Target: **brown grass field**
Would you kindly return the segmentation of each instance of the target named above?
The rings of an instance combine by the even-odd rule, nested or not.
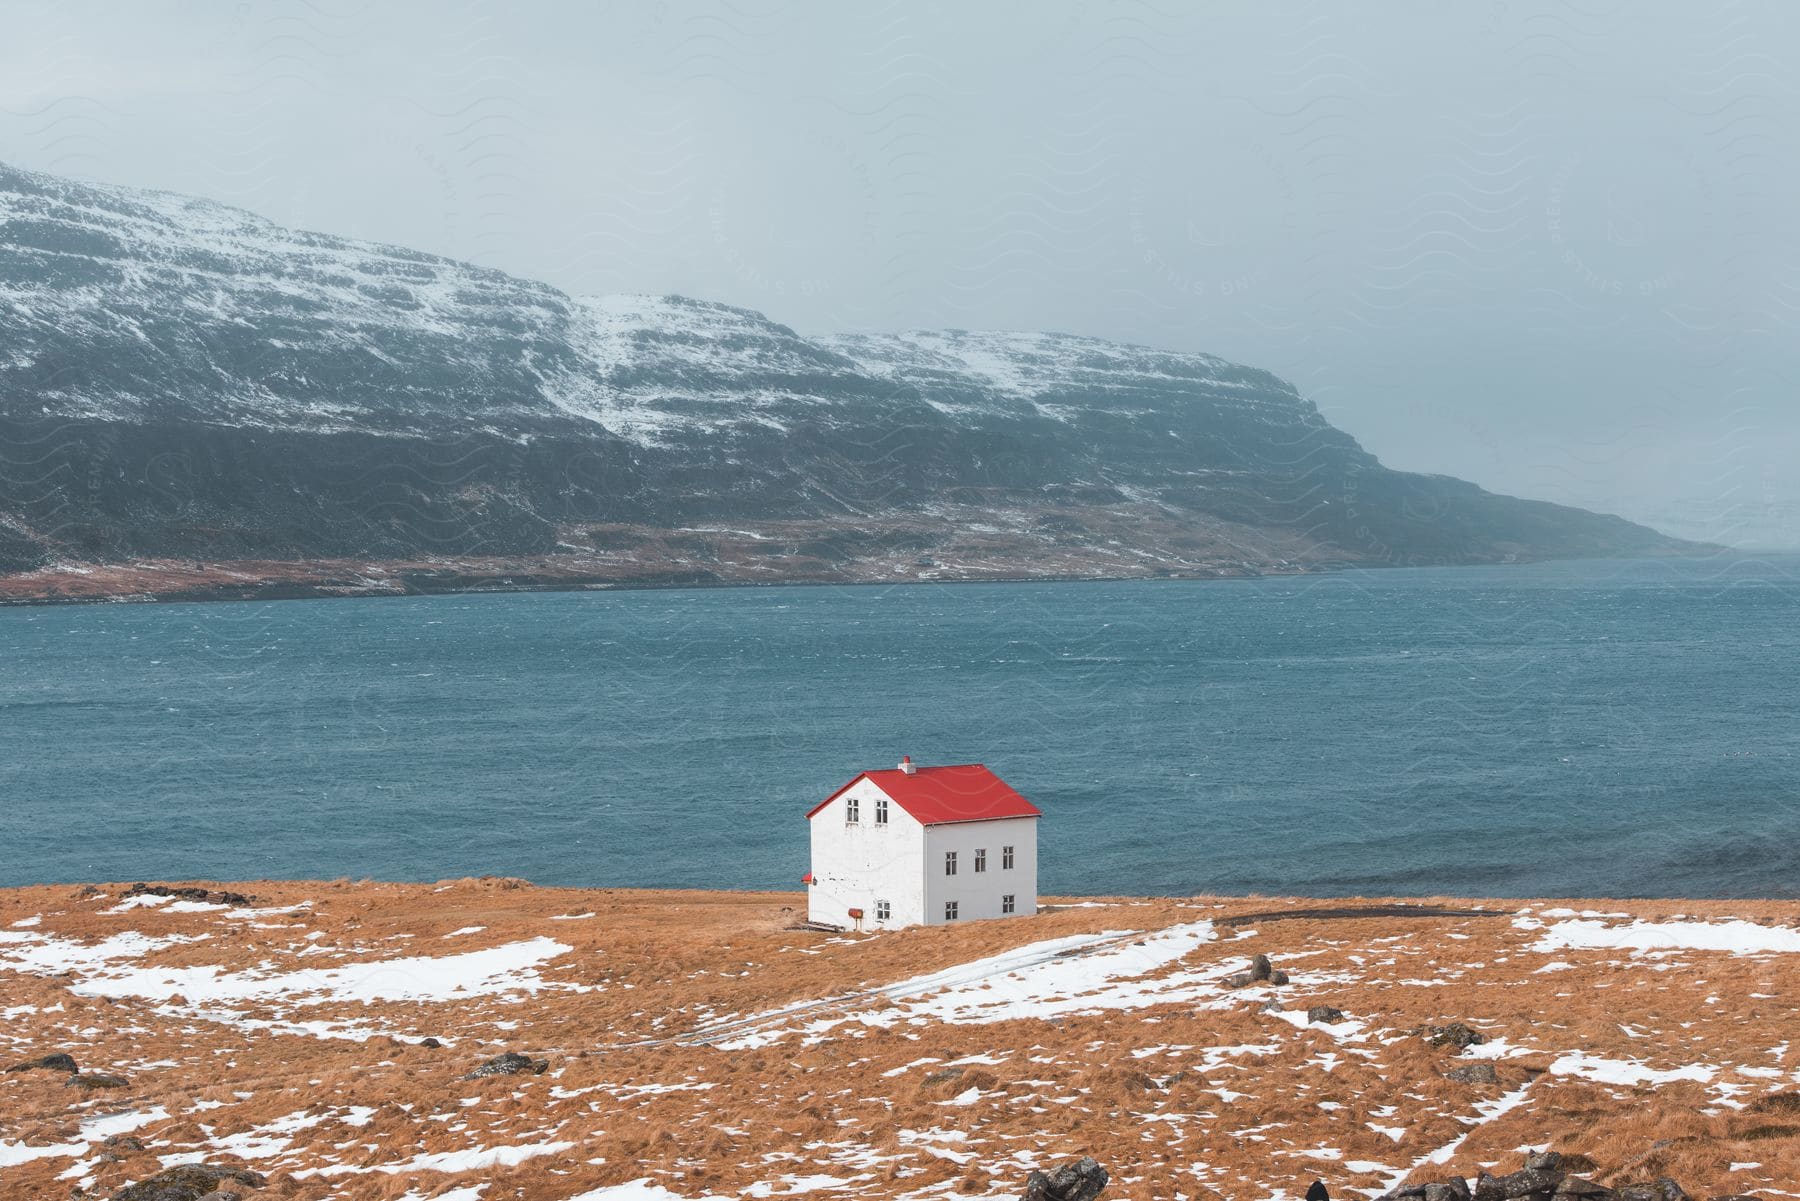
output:
[[[905,1198],[1017,1196],[1029,1167],[1091,1153],[1113,1174],[1107,1198],[1297,1199],[1318,1178],[1340,1199],[1374,1195],[1403,1180],[1516,1169],[1529,1149],[1585,1154],[1606,1184],[1671,1175],[1695,1195],[1800,1196],[1800,902],[1412,901],[1486,913],[1354,912],[1385,903],[1206,897],[1049,903],[1037,917],[854,936],[787,929],[805,911],[803,895],[552,889],[487,878],[430,885],[330,882],[236,884],[255,908],[123,899],[123,885],[0,890],[0,1066],[59,1051],[122,1085],[83,1089],[51,1069],[0,1073],[0,1198],[105,1197],[176,1162],[234,1163],[268,1177],[254,1197],[553,1201],[762,1196]],[[1757,926],[1794,949],[1565,945],[1567,931],[1720,932]],[[463,1078],[488,1057],[515,1049],[548,1063],[545,1073]],[[1225,985],[1258,951],[1292,976],[1286,987]],[[1427,1045],[1422,1029],[1462,1021],[1490,1040],[1466,1051]],[[1493,1082],[1446,1078],[1471,1063],[1493,1065]],[[1343,1010],[1343,1022],[1306,1021],[1315,1004]],[[1040,952],[991,965],[979,961],[1049,941]],[[939,971],[947,975],[883,993],[871,991]]]

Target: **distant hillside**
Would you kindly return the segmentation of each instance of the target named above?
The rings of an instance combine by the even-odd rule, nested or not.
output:
[[[1461,480],[1388,471],[1276,376],[1221,360],[1060,334],[960,332],[807,338],[752,311],[678,297],[572,298],[546,285],[418,252],[285,229],[241,210],[171,194],[96,186],[0,167],[0,575],[0,595],[365,590],[617,583],[1245,574],[1340,565],[1431,564],[1682,552],[1689,545],[1615,517],[1491,494]]]

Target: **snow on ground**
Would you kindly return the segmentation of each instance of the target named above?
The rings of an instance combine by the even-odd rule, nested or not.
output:
[[[689,1197],[683,1194],[673,1192],[647,1178],[643,1178],[619,1185],[607,1186],[570,1197],[566,1201],[730,1201],[730,1199],[710,1194],[700,1197]]]
[[[8,970],[48,974],[70,971],[79,974],[116,970],[120,960],[140,958],[170,946],[199,941],[209,937],[176,935],[153,937],[133,931],[125,931],[93,943],[82,943],[29,932],[18,934],[0,931],[0,971]]]
[[[877,989],[881,1005],[824,1016],[798,1027],[812,1042],[834,1027],[851,1022],[873,1027],[932,1022],[971,1024],[1136,1008],[1217,994],[1217,969],[1154,976],[1217,935],[1210,920],[1173,926],[1133,939],[1128,931],[1047,940]],[[797,1028],[791,1026],[762,1026],[717,1043],[723,1049],[745,1049],[770,1045]],[[811,1006],[797,1006],[763,1016],[773,1018]]]
[[[297,1179],[335,1176],[372,1170],[391,1175],[425,1171],[452,1174],[501,1167],[510,1167],[539,1156],[555,1155],[573,1148],[575,1144],[569,1140],[543,1143],[420,1154],[408,1160],[366,1168],[358,1165],[334,1164],[315,1169],[304,1169],[290,1173]]]
[[[118,998],[132,997],[163,1001],[179,994],[191,1005],[282,999],[301,1005],[337,1002],[443,1002],[508,992],[535,992],[547,988],[587,992],[592,986],[546,982],[535,969],[572,949],[567,945],[543,936],[490,948],[439,957],[416,956],[286,972],[263,966],[233,973],[213,965],[190,967],[141,966],[125,962],[178,943],[198,941],[207,936],[152,938],[130,930],[90,944],[33,934],[22,940],[0,944],[0,969],[44,973],[74,971],[83,978],[70,989],[77,994]]]
[[[1690,1065],[1670,1070],[1651,1069],[1638,1061],[1602,1058],[1579,1052],[1570,1052],[1559,1057],[1548,1067],[1551,1074],[1577,1076],[1601,1083],[1632,1086],[1667,1083],[1679,1080],[1689,1080],[1703,1083],[1711,1081],[1717,1070],[1707,1065]]]
[[[85,1155],[92,1144],[112,1136],[126,1133],[165,1119],[170,1115],[166,1108],[158,1106],[149,1110],[112,1114],[89,1118],[81,1123],[76,1141],[38,1146],[0,1141],[0,1168],[15,1166],[41,1158],[72,1158]]]
[[[1787,927],[1773,927],[1742,920],[1713,922],[1699,921],[1635,921],[1625,925],[1609,925],[1601,920],[1588,919],[1559,922],[1548,927],[1530,949],[1543,954],[1569,949],[1609,949],[1628,950],[1639,953],[1662,950],[1696,950],[1719,951],[1740,955],[1800,953],[1800,930]],[[1521,929],[1538,928],[1527,918],[1513,923]]]

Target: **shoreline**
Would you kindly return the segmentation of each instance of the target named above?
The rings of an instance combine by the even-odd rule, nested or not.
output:
[[[784,587],[885,587],[945,584],[1043,584],[1143,582],[1197,582],[1332,575],[1361,571],[1518,567],[1550,563],[1615,563],[1705,559],[1734,554],[1745,559],[1776,552],[1737,552],[1729,548],[1700,545],[1697,549],[1593,558],[1508,558],[1455,563],[1328,560],[1280,565],[1221,564],[1216,567],[1111,573],[1057,572],[942,575],[865,573],[836,576],[802,573],[786,577],[723,576],[711,571],[626,575],[595,570],[561,573],[561,565],[545,559],[495,561],[489,566],[392,560],[224,560],[196,567],[183,567],[180,560],[151,560],[42,569],[0,577],[0,609],[68,605],[210,603],[629,591],[746,589]],[[95,577],[152,582],[166,577],[182,581],[164,587],[95,588]],[[502,563],[517,563],[518,570],[506,570]]]

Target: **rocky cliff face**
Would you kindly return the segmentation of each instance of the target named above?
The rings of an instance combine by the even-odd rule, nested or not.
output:
[[[1462,481],[1388,471],[1277,377],[1216,359],[1056,334],[937,332],[809,339],[750,310],[676,297],[572,298],[546,285],[422,253],[281,228],[251,214],[198,199],[84,184],[0,167],[0,574],[157,560],[483,561],[482,571],[615,581],[1210,574],[1326,564],[1435,563],[1666,552],[1682,545],[1619,519],[1489,494]]]

